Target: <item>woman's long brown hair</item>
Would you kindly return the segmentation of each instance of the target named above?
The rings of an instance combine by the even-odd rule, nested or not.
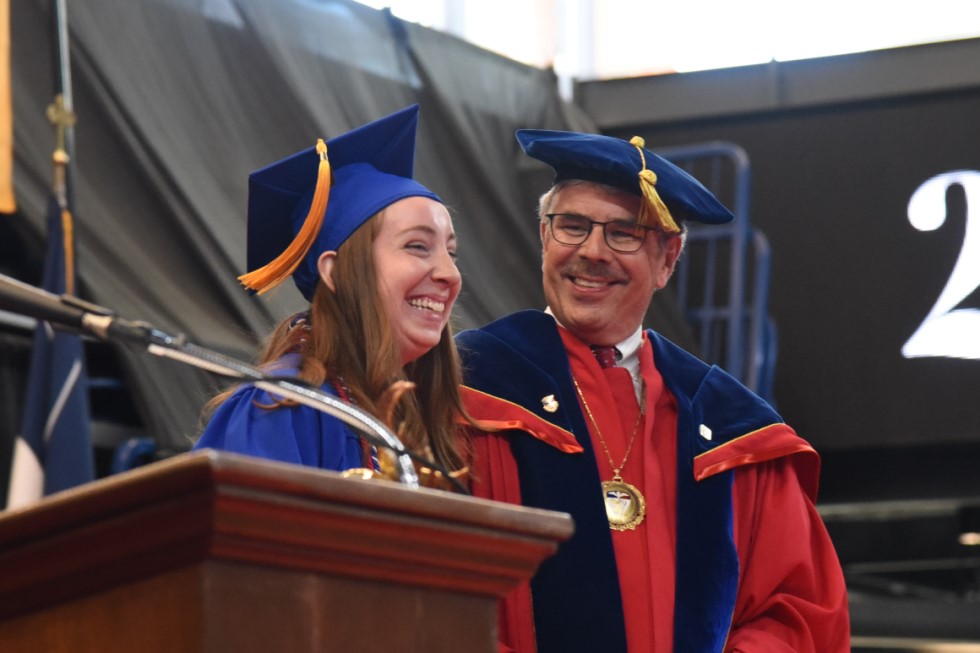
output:
[[[415,390],[405,393],[394,407],[392,424],[405,446],[451,471],[465,467],[464,456],[460,451],[457,417],[465,414],[459,390],[461,376],[459,359],[449,324],[444,328],[438,345],[402,369],[400,350],[384,308],[381,303],[373,255],[373,244],[385,215],[383,210],[359,228],[339,247],[333,270],[334,292],[321,281],[317,284],[310,310],[308,336],[301,345],[299,377],[319,386],[329,379],[340,379],[357,406],[384,422],[388,421],[390,390],[398,380],[415,383]],[[296,344],[289,317],[279,324],[270,336],[258,362],[263,365],[277,360]],[[231,394],[234,388],[215,397],[206,408],[209,414]]]

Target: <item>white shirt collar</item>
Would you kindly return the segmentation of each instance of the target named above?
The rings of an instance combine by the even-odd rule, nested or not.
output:
[[[622,357],[619,363],[619,366],[627,368],[634,377],[639,374],[639,350],[642,344],[642,325],[632,334],[624,340],[616,345]]]

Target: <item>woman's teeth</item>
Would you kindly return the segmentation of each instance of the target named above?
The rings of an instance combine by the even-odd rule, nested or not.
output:
[[[439,302],[426,298],[414,298],[407,301],[412,306],[419,309],[428,310],[441,313],[445,310],[445,302]]]

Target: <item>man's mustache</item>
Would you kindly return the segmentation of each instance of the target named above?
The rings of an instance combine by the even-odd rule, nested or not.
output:
[[[606,264],[580,260],[568,264],[562,267],[561,271],[563,275],[577,277],[596,278],[620,282],[628,281],[626,277],[615,271]]]

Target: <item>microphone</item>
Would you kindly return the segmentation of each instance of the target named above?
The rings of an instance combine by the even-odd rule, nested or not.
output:
[[[83,331],[82,320],[84,312],[80,307],[76,307],[65,304],[60,296],[24,283],[0,273],[0,308],[19,314],[26,315],[77,331]]]
[[[58,295],[22,282],[0,273],[0,309],[32,317],[69,331],[90,334],[102,340],[114,338],[149,345],[154,339],[153,327],[145,323],[128,321],[115,316],[111,310],[85,301],[70,295]]]

